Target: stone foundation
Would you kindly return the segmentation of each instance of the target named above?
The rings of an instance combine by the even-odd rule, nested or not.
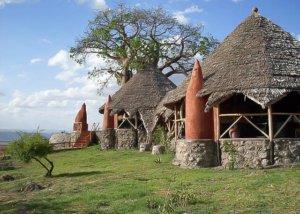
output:
[[[151,149],[151,144],[144,143],[140,143],[139,146],[140,149],[138,150],[141,152],[150,151]]]
[[[106,130],[96,131],[95,133],[98,139],[98,141],[102,150],[115,149],[116,144],[115,133],[116,133],[114,129],[104,129]]]
[[[274,158],[275,164],[281,164],[285,165],[297,162],[299,163],[300,161],[300,140],[298,139],[275,139],[274,142]]]
[[[137,148],[137,139],[138,141],[137,135],[137,131],[132,129],[119,129],[116,131],[117,143],[117,149],[128,149]]]
[[[269,141],[265,139],[231,139],[229,140],[220,140],[221,157],[222,167],[229,168],[230,163],[234,162],[234,167],[239,168],[257,168],[266,166],[270,164],[270,150]],[[225,152],[224,142],[231,142],[235,151],[230,154],[230,152]]]
[[[188,168],[212,167],[217,165],[216,145],[213,140],[198,140],[190,141],[182,140],[178,140],[176,143],[176,150],[175,157],[173,161],[173,164],[181,167]]]

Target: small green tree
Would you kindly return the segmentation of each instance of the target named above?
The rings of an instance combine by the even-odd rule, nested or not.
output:
[[[233,143],[232,142],[232,141],[227,140],[225,141],[224,142],[224,151],[229,154],[229,170],[233,170],[235,168],[236,160],[236,154],[237,152]]]
[[[26,133],[21,133],[23,132],[19,133],[20,137],[20,139],[14,141],[8,145],[8,151],[11,155],[17,159],[26,163],[30,162],[32,159],[38,162],[47,172],[45,176],[46,177],[51,177],[54,166],[53,162],[48,159],[47,156],[52,150],[52,148],[47,139],[45,138],[38,132],[32,134]],[[46,160],[50,166],[51,167],[47,167],[42,161],[42,159]]]
[[[161,126],[157,126],[154,131],[152,135],[154,142],[155,145],[163,145],[167,151],[168,150],[169,150],[170,145],[170,141],[167,135],[167,133],[165,129]]]

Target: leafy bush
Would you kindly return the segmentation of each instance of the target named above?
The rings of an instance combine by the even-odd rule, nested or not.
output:
[[[235,147],[232,142],[233,141],[224,141],[224,151],[229,154],[229,169],[232,170],[235,168],[236,158],[236,151]]]
[[[33,159],[39,163],[47,172],[45,176],[48,177],[52,176],[52,172],[54,167],[53,162],[48,159],[47,156],[52,150],[52,148],[47,139],[45,138],[38,132],[32,134],[20,132],[19,135],[20,135],[20,139],[14,141],[8,145],[8,151],[11,155],[17,159],[26,163],[31,161]],[[48,167],[40,160],[43,159],[47,161],[50,166],[51,167]]]
[[[185,190],[179,190],[169,195],[167,195],[165,202],[162,207],[160,207],[159,211],[161,214],[165,214],[174,213],[175,209],[179,207],[182,208],[186,207],[189,204],[196,204],[198,200],[196,195]]]
[[[157,126],[154,131],[152,135],[152,137],[154,141],[154,145],[160,145],[164,146],[167,151],[169,150],[170,144],[170,139],[168,138],[166,130],[161,126]]]

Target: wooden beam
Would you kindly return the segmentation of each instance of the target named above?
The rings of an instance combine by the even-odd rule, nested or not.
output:
[[[235,124],[244,116],[240,116],[233,124],[229,126],[229,128],[219,137],[222,138]]]
[[[271,164],[274,164],[274,150],[273,135],[274,137],[273,132],[273,125],[272,110],[272,106],[270,106],[272,105],[268,106],[268,119],[269,139],[270,143],[269,141],[270,151],[270,160]]]
[[[219,110],[219,104],[217,107],[213,107],[214,121],[214,139],[216,143],[219,139],[220,135],[220,125]]]
[[[269,114],[267,113],[244,113],[246,114],[238,113],[232,113],[230,114],[219,114],[220,117],[231,117],[246,116],[266,116]]]
[[[182,104],[180,106],[180,113],[179,111],[180,120],[181,120],[185,119],[183,117],[183,107],[185,103],[183,101]]]
[[[270,142],[273,141],[273,135],[274,137],[273,132],[273,126],[272,111],[272,106],[269,106],[268,109],[268,125],[269,129],[268,127],[269,133],[269,138]]]
[[[135,129],[138,129],[138,123],[137,112],[135,115]]]
[[[293,116],[291,114],[285,121],[276,133],[275,132],[274,138],[278,137],[277,136],[282,130]]]
[[[300,123],[300,119],[296,116],[298,115],[293,115],[293,116],[298,123]]]
[[[178,133],[177,122],[177,105],[175,105],[174,116],[175,122],[174,120],[174,125],[175,131],[174,129],[175,133],[175,140],[177,140],[178,135],[177,131]]]
[[[284,113],[272,112],[272,115],[292,115],[299,116],[300,114],[300,113]]]
[[[242,117],[256,129],[261,133],[267,137],[268,138],[269,137],[268,134],[267,134],[263,131],[257,126],[249,119],[245,116]]]

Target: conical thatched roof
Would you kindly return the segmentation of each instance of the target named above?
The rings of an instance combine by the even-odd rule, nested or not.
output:
[[[197,94],[200,96],[210,95],[207,104],[207,109],[236,93],[241,93],[258,103],[264,108],[269,105],[277,101],[289,92],[300,90],[300,42],[294,38],[277,25],[266,18],[255,13],[253,13],[234,30],[204,62],[202,68],[208,78],[205,84],[205,88]]]
[[[175,89],[167,93],[165,97],[163,98],[162,102],[164,106],[169,107],[173,106],[174,104],[178,102],[185,97],[187,88],[191,77],[191,75],[190,75],[185,79],[184,79],[180,85]]]
[[[148,70],[138,72],[135,76],[128,81],[123,87],[112,96],[112,102],[109,108],[114,113],[124,111],[128,113],[131,116],[138,112],[140,113],[146,129],[147,131],[151,131],[154,127],[154,121],[155,111],[157,106],[166,93],[177,86],[172,82],[164,75],[158,70],[153,68],[146,69]],[[103,105],[99,110],[100,113],[103,113]]]
[[[300,91],[300,42],[294,38],[287,32],[266,18],[254,13],[245,20],[228,36],[225,39],[213,53],[201,64],[205,82],[205,88],[198,93],[198,96],[210,95],[206,106],[206,110],[236,93],[241,93],[258,103],[264,108],[269,105],[277,101],[291,91]],[[178,88],[168,93],[164,103],[166,107],[176,102],[180,101],[185,95],[189,79],[188,77]]]

